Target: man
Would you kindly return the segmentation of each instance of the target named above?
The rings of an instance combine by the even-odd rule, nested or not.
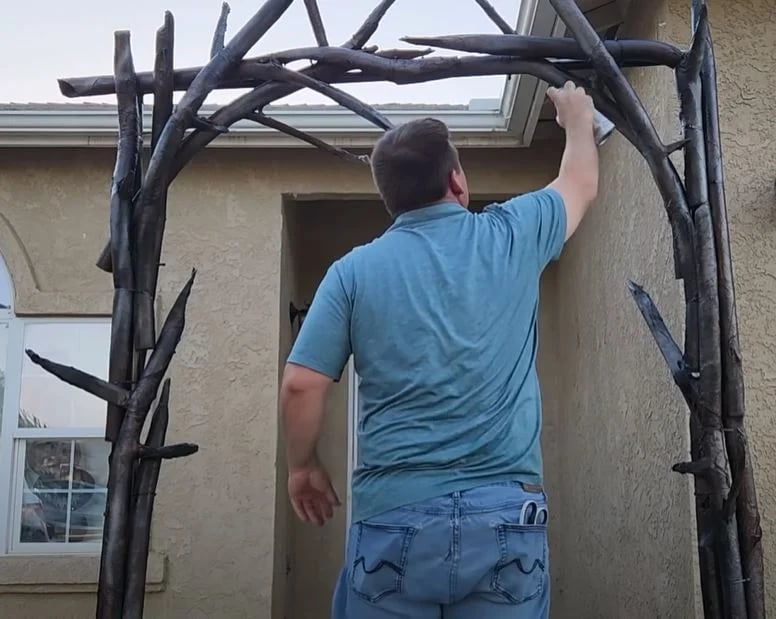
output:
[[[322,525],[340,503],[316,452],[327,390],[342,372],[351,353],[360,378],[359,465],[353,476],[353,524],[348,537],[347,558],[334,595],[333,619],[535,619],[548,617],[549,597],[546,502],[543,490],[540,446],[541,408],[536,368],[538,291],[541,273],[574,232],[597,193],[598,157],[593,132],[593,105],[585,92],[571,84],[548,90],[567,138],[558,178],[545,189],[489,207],[481,214],[469,213],[467,180],[444,124],[429,118],[391,129],[375,146],[372,158],[373,177],[394,223],[384,235],[333,263],[321,283],[286,366],[281,391],[289,470],[288,487],[293,508],[302,521]]]

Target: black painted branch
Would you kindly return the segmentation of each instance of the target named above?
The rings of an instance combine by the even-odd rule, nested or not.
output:
[[[330,154],[352,163],[369,164],[369,160],[368,156],[358,156],[346,150],[330,144],[318,138],[266,115],[259,113],[255,113],[247,116],[246,118],[253,121],[286,134],[295,138],[306,142]]]
[[[550,60],[564,70],[589,70],[591,65],[584,55],[579,53],[580,47],[570,39],[534,37],[515,35],[462,35],[458,37],[440,37],[441,41],[460,38],[465,41],[483,39],[483,45],[463,43],[459,46],[462,51],[511,56],[518,60],[553,58],[564,60]],[[684,55],[682,51],[664,43],[648,41],[626,41],[606,41],[607,48],[615,52],[617,64],[624,67],[636,67],[661,65],[676,66]],[[64,96],[73,98],[112,94],[116,91],[112,75],[63,78],[59,80],[60,91]],[[299,50],[287,50],[268,55],[245,59],[225,75],[215,88],[221,89],[254,88],[260,87],[250,69],[254,65],[268,60],[273,57],[277,59],[293,54]],[[189,87],[203,67],[189,67],[174,71],[173,88],[178,91]],[[415,51],[409,50],[395,50],[371,51],[373,55],[390,58],[411,59],[430,54],[432,50]],[[137,76],[139,93],[153,93],[153,72],[139,72]],[[325,81],[332,83],[359,81],[332,73]],[[543,55],[531,51],[533,41],[548,53]],[[435,41],[431,38],[407,38],[409,42]],[[375,81],[369,76],[364,76],[360,81]],[[655,44],[654,52],[649,52],[649,43]],[[508,43],[500,44],[496,39],[508,39]],[[498,51],[502,46],[506,51],[502,54]],[[565,55],[565,51],[572,51],[572,55]],[[514,53],[507,52],[510,48],[514,49]],[[647,51],[639,51],[646,46]],[[363,53],[371,53],[366,48]],[[438,46],[444,48],[444,43]]]
[[[674,381],[682,393],[688,405],[694,406],[697,400],[697,390],[693,383],[695,379],[692,370],[685,362],[683,354],[667,327],[658,309],[649,294],[639,285],[631,281],[628,284],[629,290],[652,336],[668,367]]]
[[[136,465],[132,494],[131,542],[128,547],[127,562],[127,576],[122,619],[142,619],[143,615],[145,586],[154,500],[161,464],[160,460],[143,460]],[[146,448],[160,448],[164,443],[169,419],[169,400],[170,380],[166,379],[152,417],[145,443]]]
[[[589,57],[579,44],[574,39],[564,38],[517,35],[463,34],[442,36],[416,36],[402,37],[401,40],[412,44],[473,53],[483,53],[495,55],[512,56],[522,59],[538,59],[549,58],[581,61],[588,61]],[[674,68],[681,62],[685,54],[681,49],[664,42],[647,40],[625,40],[605,40],[602,44],[619,66],[628,63],[640,66],[666,66]],[[586,62],[580,68],[591,67]]]
[[[716,68],[711,33],[707,32],[707,49],[701,69],[702,97],[709,198],[717,259],[720,312],[720,331],[723,380],[722,385],[722,413],[726,434],[726,444],[733,474],[733,483],[738,493],[728,500],[735,499],[742,567],[749,619],[765,619],[764,575],[761,525],[751,457],[744,427],[745,390],[739,340],[735,293],[722,159]]]
[[[309,88],[320,93],[379,127],[386,130],[394,125],[381,113],[372,107],[362,102],[354,96],[324,82],[313,78],[303,73],[291,70],[277,64],[258,64],[251,68],[258,77],[267,81],[286,82]],[[363,55],[363,52],[349,52],[354,54]],[[309,50],[318,50],[322,48],[309,48]]]
[[[133,318],[134,274],[132,252],[132,201],[135,193],[136,175],[141,155],[138,129],[139,115],[134,68],[128,31],[117,31],[115,35],[115,56],[114,61],[117,96],[119,133],[116,160],[112,179],[110,205],[110,242],[114,292],[113,301],[111,339],[109,362],[109,381],[125,388],[131,384],[133,369]],[[111,442],[116,440],[124,414],[123,407],[108,403],[105,436]]]
[[[599,36],[585,17],[574,0],[549,0],[556,11],[583,50],[589,57],[598,75],[611,93],[634,132],[641,137],[642,154],[647,162],[663,198],[665,208],[671,224],[674,243],[675,271],[679,278],[694,277],[695,267],[692,252],[692,222],[681,180],[670,160],[651,120],[639,98],[607,50]]]
[[[342,47],[352,49],[360,49],[365,45],[377,29],[380,22],[390,7],[394,4],[395,0],[382,0],[369,15],[354,34]]]
[[[699,349],[700,366],[699,417],[703,431],[700,438],[702,452],[714,462],[713,471],[709,478],[711,494],[706,497],[712,508],[714,528],[704,532],[715,536],[720,579],[722,585],[723,617],[746,619],[746,607],[736,520],[724,520],[724,506],[730,487],[721,416],[721,366],[719,330],[719,308],[716,259],[711,218],[708,204],[702,204],[694,213],[698,267],[699,319],[700,328]]]
[[[230,11],[230,5],[226,2],[223,1],[220,14],[215,28],[210,51],[210,58],[214,57],[224,49],[225,45],[225,39],[228,22],[228,18]]]
[[[25,352],[32,362],[41,367],[61,380],[71,385],[79,388],[107,402],[123,407],[129,403],[130,392],[126,390],[76,368],[60,364],[40,356],[28,348]]]
[[[156,32],[156,48],[154,70],[152,77],[152,90],[154,97],[152,125],[152,135],[151,148],[153,152],[156,148],[162,131],[173,110],[173,97],[175,73],[174,66],[174,19],[171,12],[166,11],[163,24]]]
[[[172,445],[156,447],[144,446],[140,446],[138,454],[140,459],[152,459],[156,460],[181,458],[196,453],[199,449],[198,445],[189,443],[181,443]]]
[[[334,79],[350,70],[359,69],[369,73],[370,77],[400,84],[416,83],[455,77],[481,75],[499,75],[523,73],[535,76],[554,86],[561,86],[571,77],[559,70],[550,62],[542,60],[519,60],[508,57],[493,56],[442,57],[417,60],[394,60],[343,48],[316,48],[295,51],[296,59],[326,60],[312,68],[317,81],[332,81],[327,77],[326,70]],[[217,123],[229,125],[283,96],[295,91],[295,87],[276,82],[268,83],[241,97],[214,113],[210,120]],[[217,134],[210,132],[195,132],[186,138],[176,159],[175,174],[202,148],[208,144]],[[616,106],[598,93],[591,93],[600,112],[607,116],[630,139],[635,139]],[[313,76],[313,72],[301,71],[297,75]]]
[[[196,274],[194,269],[189,279],[179,294],[169,312],[160,332],[159,338],[141,376],[137,382],[129,401],[128,408],[137,411],[147,411],[157,394],[160,385],[174,354],[183,332],[185,325],[185,313],[187,304]]]
[[[515,30],[507,23],[490,3],[488,0],[475,0],[477,4],[481,7],[486,14],[504,34],[514,34]]]
[[[304,0],[305,5],[311,25],[316,41],[318,45],[324,47],[329,45],[321,15],[316,0]]]
[[[292,0],[267,0],[257,12],[216,56],[200,71],[166,123],[159,139],[159,145],[152,155],[138,202],[137,237],[139,241],[138,254],[143,259],[136,271],[136,317],[135,348],[140,349],[151,349],[155,344],[154,301],[166,219],[166,205],[163,196],[173,176],[170,171],[177,150],[191,121],[208,95],[247,52],[269,29],[278,20],[291,4]]]

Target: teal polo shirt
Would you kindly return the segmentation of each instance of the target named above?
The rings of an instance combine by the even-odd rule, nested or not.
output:
[[[359,377],[358,465],[352,478],[353,522],[359,522],[397,507],[494,482],[509,481],[542,484],[541,429],[541,399],[536,371],[539,277],[549,262],[559,256],[565,240],[566,217],[561,195],[548,188],[487,207],[482,213],[472,213],[454,203],[441,203],[400,215],[382,236],[353,250],[330,266],[320,285],[287,361],[339,379],[351,354]]]

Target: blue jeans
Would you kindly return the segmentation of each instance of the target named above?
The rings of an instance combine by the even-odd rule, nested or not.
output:
[[[529,499],[546,508],[545,493],[529,493],[518,483],[504,483],[479,487],[403,507],[352,525],[348,535],[346,563],[340,574],[332,602],[332,619],[546,619],[549,615],[549,564],[545,517],[542,524],[525,524],[520,521],[521,508]]]

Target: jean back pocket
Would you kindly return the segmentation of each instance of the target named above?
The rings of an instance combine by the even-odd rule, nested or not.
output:
[[[493,572],[492,587],[495,592],[513,604],[519,604],[535,598],[543,593],[547,580],[547,550],[546,527],[536,525],[499,524],[496,531],[498,538],[500,558]]]
[[[351,568],[350,580],[351,588],[356,594],[374,604],[387,595],[401,592],[405,573],[407,556],[409,546],[416,532],[415,527],[362,522],[357,524],[356,540]]]

